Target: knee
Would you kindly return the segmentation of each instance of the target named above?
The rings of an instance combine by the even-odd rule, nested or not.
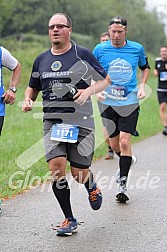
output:
[[[71,170],[73,178],[79,183],[83,184],[84,183],[88,180],[89,174],[89,170],[87,169],[82,170],[76,169],[74,170],[73,168],[72,171]]]
[[[111,147],[113,151],[117,153],[118,151],[119,153],[120,149],[119,144],[112,144]]]
[[[129,147],[130,141],[128,139],[124,138],[123,137],[120,141],[120,149],[123,150],[127,149]]]
[[[57,180],[60,179],[60,178],[65,176],[65,172],[66,164],[65,162],[60,162],[59,159],[55,158],[50,160],[49,159],[48,166],[49,164],[49,169],[51,173],[51,175],[53,179],[53,180]]]

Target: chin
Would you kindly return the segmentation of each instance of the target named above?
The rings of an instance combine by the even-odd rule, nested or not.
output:
[[[60,41],[54,41],[52,42],[56,45],[59,45],[60,43]]]

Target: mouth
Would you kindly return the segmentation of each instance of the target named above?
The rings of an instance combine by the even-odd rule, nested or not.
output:
[[[114,42],[117,43],[120,41],[117,39],[115,39]]]
[[[59,34],[55,33],[57,34],[53,34],[53,38],[58,38],[59,36]]]

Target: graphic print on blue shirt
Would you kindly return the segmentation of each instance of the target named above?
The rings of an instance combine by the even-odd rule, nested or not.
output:
[[[112,81],[112,85],[107,89],[108,97],[113,99],[120,100],[125,100],[127,99],[128,91],[128,85],[127,85],[131,79],[133,74],[133,70],[130,64],[126,60],[119,58],[117,58],[109,63],[108,72],[109,75]]]
[[[126,45],[122,47],[118,48],[111,45],[111,41],[109,40],[102,44],[99,44],[94,48],[93,53],[94,55],[103,67],[108,73],[112,81],[112,84],[106,88],[106,99],[103,103],[107,105],[116,106],[121,106],[138,103],[137,94],[138,89],[137,88],[137,72],[138,66],[144,66],[146,63],[146,56],[144,52],[144,49],[142,45],[136,42],[126,40]]]

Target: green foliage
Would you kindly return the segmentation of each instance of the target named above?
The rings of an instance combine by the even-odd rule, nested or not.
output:
[[[86,45],[92,50],[94,44],[98,43],[100,34],[108,29],[109,21],[113,16],[120,15],[127,17],[128,21],[128,37],[132,40],[137,41],[143,44],[147,52],[158,53],[159,48],[162,44],[166,44],[167,40],[164,31],[164,25],[157,15],[156,11],[150,12],[145,10],[145,0],[102,0],[94,0],[90,1],[86,0],[79,1],[73,0],[28,0],[0,0],[0,35],[3,37],[14,35],[17,40],[22,41],[23,37],[25,33],[31,34],[30,33],[43,35],[47,35],[47,25],[50,18],[55,12],[62,12],[67,14],[72,18],[73,24],[73,30],[74,34],[79,34],[83,35],[83,39],[77,35],[76,41],[79,41],[81,45]],[[86,36],[90,36],[90,40],[87,40]]]
[[[88,35],[84,35],[76,33],[72,33],[71,39],[77,44],[81,46],[86,47],[90,49],[93,49],[95,44],[94,38],[92,36]]]
[[[21,105],[24,98],[24,93],[28,83],[33,61],[39,53],[40,53],[47,49],[39,43],[34,44],[26,42],[21,43],[23,48],[19,48],[19,42],[15,42],[16,50],[10,52],[22,63],[22,72],[21,79],[16,98],[18,98],[13,106],[7,105],[6,108],[6,113],[5,122],[0,141],[0,197],[8,197],[18,193],[20,193],[31,186],[36,186],[39,182],[43,182],[48,171],[48,167],[45,160],[43,144],[41,140],[43,134],[42,131],[42,107],[34,107],[32,111],[24,114],[21,110]],[[140,134],[140,137],[133,137],[132,142],[136,142],[146,138],[159,132],[162,128],[159,117],[159,107],[156,95],[157,80],[152,74],[154,66],[154,57],[149,54],[149,61],[152,69],[148,83],[152,90],[152,94],[141,106],[139,121],[137,128]],[[105,155],[107,150],[102,131],[102,124],[95,97],[93,97],[94,111],[96,129],[95,133],[96,141],[96,146],[94,160],[99,158]],[[6,90],[9,85],[10,73],[8,69],[3,69],[5,88]],[[25,169],[18,161],[21,155],[23,155],[22,163],[30,166]],[[11,181],[13,186],[18,188],[11,188],[10,182]],[[38,101],[43,100],[39,94]],[[19,187],[19,182],[22,183]],[[27,40],[32,39],[28,37]],[[35,39],[41,39],[40,37]]]

